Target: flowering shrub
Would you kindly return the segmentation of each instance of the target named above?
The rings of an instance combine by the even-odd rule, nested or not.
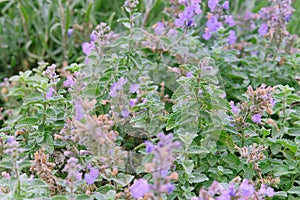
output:
[[[271,1],[256,14],[246,10],[244,21],[233,16],[233,1],[209,0],[175,0],[165,1],[165,9],[161,21],[156,20],[152,28],[146,28],[147,19],[160,1],[143,2],[136,0],[126,0],[122,7],[127,16],[117,21],[127,30],[122,32],[115,31],[103,21],[91,31],[89,40],[82,43],[83,62],[62,66],[40,62],[36,68],[5,79],[1,84],[0,132],[0,198],[7,199],[156,199],[226,200],[237,199],[299,199],[299,138],[300,114],[299,73],[300,60],[296,37],[289,33],[286,27],[294,11],[290,1]],[[72,35],[73,31],[69,29],[66,34]],[[144,5],[146,12],[140,12]]]

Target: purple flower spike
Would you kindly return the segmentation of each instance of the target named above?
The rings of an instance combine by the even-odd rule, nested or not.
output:
[[[143,198],[145,194],[149,192],[150,188],[150,185],[145,179],[141,178],[142,179],[135,180],[133,185],[130,188],[131,193],[133,198],[140,199],[138,198]]]
[[[72,76],[68,76],[66,81],[64,81],[63,85],[64,83],[64,87],[69,87],[73,86],[75,82],[74,81]]]
[[[253,122],[257,123],[261,123],[261,115],[259,114],[254,114],[251,119],[252,119]]]

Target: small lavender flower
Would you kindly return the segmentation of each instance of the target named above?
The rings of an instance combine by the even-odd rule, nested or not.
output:
[[[266,188],[267,187],[263,184],[262,183],[260,190],[258,192],[259,195],[265,195],[263,196],[273,197],[274,195],[274,189],[270,187]]]
[[[239,187],[238,190],[242,193],[243,197],[250,197],[254,194],[255,190],[253,185],[249,183],[250,182],[246,179],[245,178]]]
[[[158,22],[154,30],[157,35],[161,35],[165,29],[164,24],[163,22]]]
[[[95,41],[97,37],[96,33],[93,31],[90,36],[90,40],[93,41]]]
[[[217,0],[208,0],[208,7],[209,7],[211,11],[213,11],[219,3],[219,1]]]
[[[267,31],[268,33],[268,25],[264,23],[265,24],[262,24],[258,30],[259,35],[263,36],[266,35]]]
[[[145,197],[143,196],[150,191],[150,185],[145,179],[141,178],[142,179],[134,180],[134,183],[130,188],[131,193],[132,197],[137,199]]]
[[[79,121],[84,118],[84,111],[82,106],[80,102],[81,101],[76,101],[75,106],[75,119]]]
[[[186,25],[187,26],[192,26],[194,21],[193,20],[192,18],[196,15],[198,15],[202,13],[202,11],[200,5],[201,0],[195,0],[191,1],[179,1],[179,3],[185,5],[185,9],[181,14],[180,12],[177,19],[175,19],[175,26],[179,28],[180,28]]]
[[[188,78],[191,78],[193,76],[191,72],[187,72],[185,76]]]
[[[127,83],[128,79],[126,78],[121,77],[117,82],[113,83],[110,89],[109,95],[112,97],[115,97],[117,95],[117,91],[121,91],[123,89],[123,85],[125,85]]]
[[[138,101],[138,99],[130,99],[129,104],[130,108],[131,107],[135,106]]]
[[[228,24],[230,26],[228,27],[233,27],[235,24],[235,22],[232,15],[228,16],[226,16],[226,18],[224,22]]]
[[[225,1],[222,5],[222,8],[226,10],[228,10],[230,8],[229,3],[229,1]]]
[[[146,146],[146,152],[149,153],[150,153],[154,150],[155,146],[152,142],[146,141],[144,142]]]
[[[134,93],[139,89],[139,85],[137,84],[132,84],[130,87],[130,93]]]
[[[222,23],[218,21],[218,20],[217,16],[211,16],[207,22],[206,24],[208,28],[211,32],[216,32],[222,25]]]
[[[235,106],[233,101],[230,101],[231,108],[233,113],[236,114],[239,112],[239,108],[236,106]]]
[[[231,30],[229,32],[228,40],[228,44],[230,44],[230,45],[235,43],[237,39],[236,34],[235,36],[235,31]]]
[[[129,117],[129,112],[127,108],[123,108],[121,111],[121,115],[125,118]]]
[[[92,167],[89,168],[90,172],[88,173],[86,173],[84,178],[87,184],[89,185],[93,184],[98,177],[99,173],[100,172],[96,169]]]
[[[88,56],[89,56],[92,50],[96,48],[94,42],[86,42],[82,44],[82,49],[85,55]]]
[[[205,31],[206,32],[202,35],[203,39],[208,40],[212,37],[212,34],[208,28],[206,28]]]
[[[64,81],[63,85],[64,83],[64,87],[72,87],[75,83],[74,78],[72,76],[68,76],[66,81]]]
[[[54,92],[55,92],[55,89],[52,87],[51,86],[48,90],[48,92],[46,94],[46,99],[48,99],[52,97]]]
[[[69,28],[67,32],[68,37],[71,37],[73,33],[73,29],[71,28]]]
[[[259,114],[254,114],[251,118],[253,122],[257,123],[261,123],[261,115]]]
[[[71,157],[67,162],[67,163],[64,169],[62,170],[68,173],[67,180],[70,182],[74,183],[75,181],[82,180],[82,173],[79,172],[82,168],[80,164],[78,164],[78,159],[73,157]]]

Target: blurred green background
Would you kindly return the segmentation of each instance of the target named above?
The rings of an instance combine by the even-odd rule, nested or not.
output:
[[[51,63],[55,63],[59,66],[67,65],[73,62],[80,62],[85,58],[81,50],[81,43],[89,40],[90,33],[95,26],[101,22],[105,22],[118,32],[125,28],[119,23],[117,23],[117,19],[127,16],[122,6],[124,2],[123,0],[0,0],[0,80],[22,70],[30,69],[36,66],[38,61],[45,61]],[[145,19],[144,26],[151,26],[158,21],[164,18],[163,11],[169,0],[140,0],[139,9],[142,13],[147,13],[147,17],[141,16]],[[242,13],[246,8],[256,12],[262,7],[268,5],[268,0],[231,0],[232,10],[235,15]],[[296,11],[289,24],[289,29],[291,33],[300,34],[300,1],[293,0],[293,4]],[[73,29],[72,37],[67,35],[69,27]]]

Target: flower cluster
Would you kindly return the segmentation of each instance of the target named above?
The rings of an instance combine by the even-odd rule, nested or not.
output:
[[[254,91],[251,85],[250,87],[249,85],[248,89],[246,93],[247,99],[249,101],[247,101],[240,103],[236,106],[235,106],[233,101],[230,101],[230,103],[232,110],[236,117],[236,122],[239,123],[244,123],[244,121],[248,115],[250,115],[253,122],[258,124],[262,123],[261,118],[263,113],[266,112],[269,114],[273,114],[272,108],[275,104],[275,100],[272,96],[272,91],[273,93],[275,89],[276,88],[268,86],[267,88],[265,84],[263,84]]]
[[[30,169],[31,172],[35,173],[43,180],[49,184],[50,195],[52,196],[56,194],[61,192],[62,190],[61,186],[58,185],[57,182],[58,181],[56,177],[52,174],[52,170],[55,165],[54,163],[48,162],[48,157],[45,153],[44,149],[41,149],[34,154],[34,160]]]
[[[181,13],[178,14],[178,18],[176,19],[175,20],[175,26],[179,28],[181,28],[185,26],[187,26],[189,27],[193,25],[193,18],[195,15],[199,15],[203,12],[202,11],[200,6],[201,0],[191,0],[193,1],[187,0],[179,0],[179,3],[185,5],[185,10]]]
[[[115,35],[111,30],[109,26],[105,23],[101,23],[95,28],[97,29],[93,30],[90,37],[91,41],[95,42],[101,46],[109,44],[111,39],[112,39],[116,36]]]
[[[262,199],[266,196],[270,197],[274,196],[274,190],[270,187],[266,187],[266,185],[262,184],[260,190],[256,191],[253,185],[246,179],[245,179],[241,182],[240,178],[238,177],[237,177],[230,183],[228,187],[224,187],[223,185],[215,181],[211,185],[208,190],[202,189],[200,190],[199,195],[198,197],[193,197],[192,200],[205,200],[209,199],[214,200],[233,200],[246,199],[251,200]]]
[[[208,40],[212,37],[212,34],[216,32],[222,27],[226,24],[229,27],[233,27],[235,24],[235,22],[232,15],[225,15],[225,10],[229,10],[229,1],[224,1],[223,4],[220,4],[219,0],[209,0],[208,2],[208,6],[210,10],[211,11],[207,13],[207,17],[208,21],[207,20],[205,31],[203,35],[203,39]],[[229,32],[228,40],[228,44],[233,44],[235,43],[237,38],[235,34],[235,31],[231,30]]]
[[[46,77],[50,79],[50,83],[51,87],[49,87],[47,91],[45,96],[47,100],[48,99],[51,98],[56,91],[55,86],[56,80],[58,76],[57,75],[55,71],[56,70],[56,66],[57,65],[53,64],[52,65],[47,67],[47,68],[43,73]]]
[[[147,163],[145,166],[146,171],[152,174],[152,184],[149,183],[144,179],[135,180],[134,184],[130,188],[131,193],[134,198],[142,198],[146,194],[149,196],[154,196],[158,197],[163,193],[171,193],[174,189],[174,185],[170,182],[173,180],[177,180],[179,176],[175,172],[168,175],[174,160],[173,149],[181,147],[181,143],[177,141],[173,142],[173,134],[166,135],[163,133],[158,133],[159,141],[156,145],[149,141],[145,141],[146,149],[146,153],[154,153],[154,157],[151,163]]]
[[[261,18],[264,22],[260,27],[258,31],[260,35],[264,36],[265,35],[269,32],[270,34],[279,38],[285,36],[289,34],[286,28],[291,16],[294,11],[291,0],[269,0],[273,3],[272,4],[271,6],[262,8],[259,13]]]
[[[84,178],[87,184],[89,185],[93,184],[98,177],[99,175],[99,170],[96,170],[98,169],[91,167],[90,165],[88,166],[89,172],[90,173],[86,173]]]
[[[115,142],[119,132],[112,130],[114,122],[108,115],[90,116],[88,114],[84,116],[86,122],[82,122],[75,120],[69,120],[65,127],[61,132],[62,139],[67,141],[70,140],[73,142],[81,144],[86,146],[88,153],[94,155],[98,160],[104,168],[110,168],[117,167],[123,164],[125,160],[126,154]],[[89,173],[96,174],[96,171],[91,168]],[[89,180],[91,183],[91,179],[97,177],[92,174]],[[86,108],[88,103],[84,103]]]

